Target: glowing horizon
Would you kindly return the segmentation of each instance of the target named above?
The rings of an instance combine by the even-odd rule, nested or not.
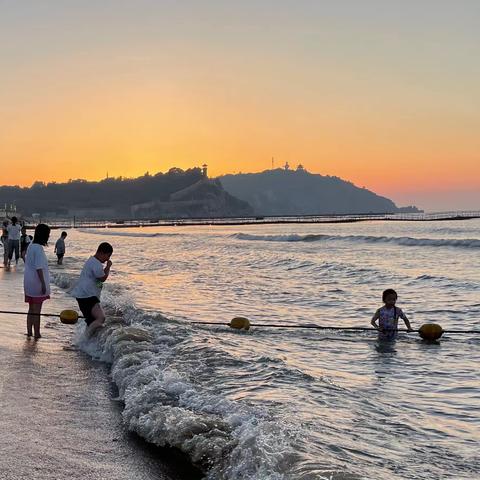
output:
[[[453,5],[427,0],[420,5],[408,5],[371,0],[366,2],[345,1],[340,4],[307,1],[223,2],[119,1],[107,0],[100,5],[92,0],[66,6],[56,1],[26,2],[3,2],[0,6],[0,53],[2,60],[2,89],[0,93],[0,184],[29,186],[35,181],[100,180],[107,175],[133,177],[177,167],[185,169],[208,163],[210,176],[270,169],[273,156],[277,168],[288,162],[294,169],[300,162],[311,173],[337,176],[402,203],[439,205],[443,192],[466,192],[465,205],[480,206],[480,71],[474,57],[480,40],[476,19],[480,18],[480,3],[464,0]]]

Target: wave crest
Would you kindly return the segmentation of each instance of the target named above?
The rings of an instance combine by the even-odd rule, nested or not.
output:
[[[480,248],[480,239],[435,239],[425,238],[403,237],[372,236],[356,235],[346,235],[348,236],[319,234],[301,235],[296,234],[284,235],[257,235],[239,233],[232,236],[232,237],[240,240],[251,241],[288,242],[306,242],[329,241],[342,241],[368,243],[389,243],[402,246],[412,246],[445,247]]]
[[[119,400],[124,401],[123,419],[128,428],[152,443],[160,446],[169,445],[180,449],[206,471],[207,479],[226,480],[231,478],[277,480],[290,478],[287,471],[295,455],[290,442],[294,429],[283,419],[274,418],[266,408],[255,407],[235,400],[230,400],[198,381],[198,372],[206,366],[199,362],[194,347],[191,354],[193,358],[185,358],[184,344],[192,334],[191,328],[180,322],[171,321],[160,315],[146,314],[132,307],[124,310],[124,317],[106,320],[105,328],[91,341],[87,342],[83,336],[84,324],[78,324],[75,344],[95,358],[111,363],[111,375],[119,391]]]

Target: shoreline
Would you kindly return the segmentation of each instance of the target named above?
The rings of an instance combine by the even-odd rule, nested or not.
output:
[[[4,433],[0,439],[0,448],[3,454],[0,459],[0,470],[3,479],[18,480],[29,478],[41,478],[45,480],[65,480],[73,478],[132,480],[200,480],[204,476],[179,450],[151,445],[127,429],[122,420],[123,405],[115,400],[116,387],[109,379],[109,366],[76,349],[71,343],[74,327],[61,324],[58,320],[42,319],[42,338],[37,341],[24,337],[25,317],[0,313],[0,407],[2,411],[0,427]],[[7,307],[12,310],[27,311],[23,300],[23,266],[8,271],[0,268],[0,308]],[[52,284],[52,299],[45,303],[44,313],[58,312],[66,308],[72,308],[71,301],[60,288]]]

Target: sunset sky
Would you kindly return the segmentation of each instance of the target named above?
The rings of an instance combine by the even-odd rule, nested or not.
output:
[[[480,208],[480,1],[454,0],[291,0],[193,1],[133,0],[0,0],[0,184],[31,185],[35,180],[64,181],[73,178],[99,179],[107,176],[136,176],[176,167],[187,168],[208,163],[210,175],[264,170],[287,162],[294,166],[301,162],[310,172],[340,176],[387,196],[402,205],[414,203],[427,209]]]

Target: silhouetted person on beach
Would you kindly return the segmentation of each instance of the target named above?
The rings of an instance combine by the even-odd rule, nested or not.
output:
[[[65,246],[65,239],[67,236],[67,232],[63,231],[58,239],[55,244],[54,253],[56,253],[57,257],[57,262],[58,266],[63,264],[63,259],[66,251]]]
[[[21,226],[18,222],[17,217],[13,216],[11,219],[11,224],[7,226],[8,234],[8,262],[7,266],[10,267],[11,262],[14,252],[15,254],[15,261],[17,265],[20,257],[20,246]]]
[[[2,226],[2,231],[1,240],[3,247],[4,250],[3,255],[3,262],[5,267],[7,267],[8,263],[8,224],[8,220],[4,220]]]
[[[109,275],[112,262],[109,260],[113,252],[113,248],[108,242],[104,242],[99,245],[95,255],[91,257],[86,261],[76,285],[72,291],[72,295],[76,297],[80,309],[85,318],[87,326],[86,334],[89,338],[98,328],[102,327],[105,320],[105,315],[100,304],[101,291],[104,283],[107,279]],[[102,265],[106,263],[105,267]]]
[[[27,234],[27,231],[25,226],[23,226],[21,230],[20,245],[20,255],[23,261],[25,262],[26,252],[28,247],[32,241],[33,237],[32,236]]]
[[[48,261],[43,247],[47,245],[50,233],[50,227],[45,224],[39,224],[35,229],[33,241],[28,248],[25,261],[24,282],[25,302],[29,304],[29,308],[27,316],[27,336],[31,337],[33,328],[35,340],[41,338],[40,329],[40,315],[43,302],[50,298],[50,282],[48,265]]]

